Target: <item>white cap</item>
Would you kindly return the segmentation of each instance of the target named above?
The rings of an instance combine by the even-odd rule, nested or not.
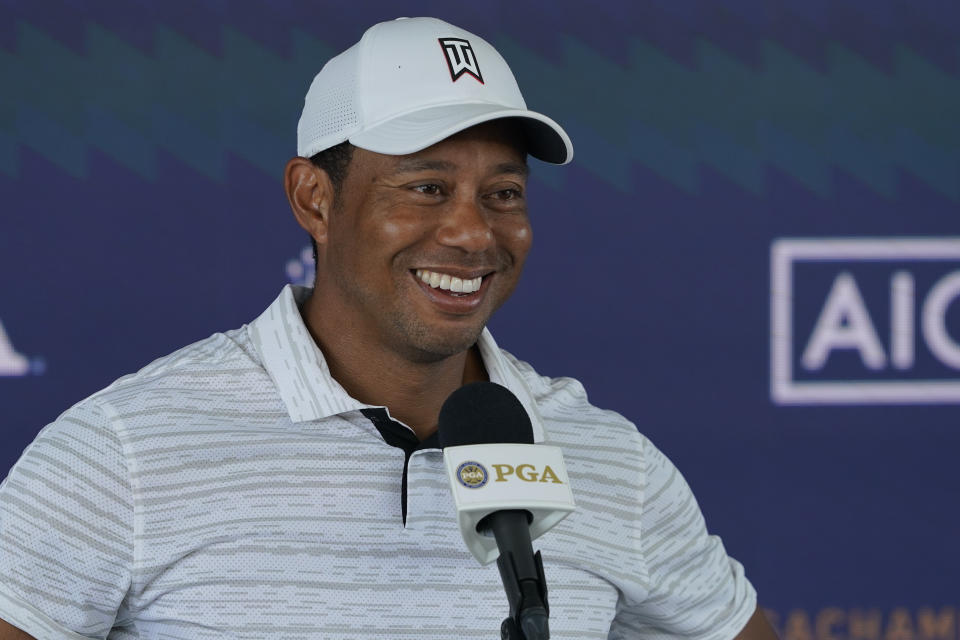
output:
[[[326,63],[311,83],[298,126],[298,155],[307,157],[348,140],[357,147],[384,154],[399,155],[417,152],[473,125],[500,118],[516,118],[523,126],[530,155],[550,163],[567,164],[574,154],[568,135],[555,121],[541,114],[528,110],[511,70],[497,51],[482,38],[435,18],[402,18],[370,27],[359,42]]]

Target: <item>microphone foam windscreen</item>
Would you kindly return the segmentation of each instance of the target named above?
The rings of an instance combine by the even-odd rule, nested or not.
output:
[[[531,422],[524,407],[513,393],[499,384],[488,382],[476,382],[461,387],[452,393],[444,403],[439,414],[438,437],[441,447],[480,444],[510,443],[533,444],[533,432]]]

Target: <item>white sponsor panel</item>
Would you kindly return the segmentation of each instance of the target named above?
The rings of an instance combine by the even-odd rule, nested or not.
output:
[[[552,446],[528,444],[480,444],[444,448],[444,457],[461,532],[470,551],[483,565],[492,562],[499,554],[495,538],[477,533],[477,525],[485,516],[495,511],[521,509],[530,512],[533,518],[530,525],[531,539],[536,539],[576,509],[564,463],[561,448]]]
[[[952,304],[960,299],[960,238],[794,238],[775,240],[771,250],[771,397],[777,404],[887,404],[960,403],[960,336],[951,336],[947,326],[947,314]],[[839,265],[829,290],[824,292],[823,304],[809,338],[805,338],[806,327],[794,327],[794,297],[798,286],[796,265],[805,262],[848,263],[847,269]],[[889,303],[881,312],[889,314],[882,326],[890,326],[889,335],[881,335],[852,269],[863,262],[898,264],[889,277]],[[866,380],[796,380],[794,374],[795,361],[806,372],[815,373],[823,369],[833,350],[852,350],[860,356]],[[918,293],[913,273],[899,265],[910,263],[944,263],[943,272],[926,291]],[[937,362],[957,374],[924,379],[915,373],[918,340]],[[869,380],[870,372],[894,373],[893,379]],[[795,353],[795,337],[804,338],[799,353]]]
[[[15,350],[3,326],[2,322],[0,322],[0,376],[22,376],[27,375],[30,371],[30,363],[27,358]]]

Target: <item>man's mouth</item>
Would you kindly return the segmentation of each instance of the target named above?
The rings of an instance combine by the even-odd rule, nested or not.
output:
[[[448,274],[424,269],[417,269],[415,272],[416,277],[429,286],[434,289],[439,289],[457,297],[469,295],[479,290],[482,284],[483,277],[479,276],[471,278],[462,278]]]

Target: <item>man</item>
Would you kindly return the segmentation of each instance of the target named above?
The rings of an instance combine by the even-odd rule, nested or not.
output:
[[[727,557],[718,539],[707,535],[697,504],[673,466],[621,416],[593,408],[576,380],[544,378],[497,347],[484,325],[515,287],[532,240],[526,204],[527,153],[556,164],[570,161],[573,148],[559,124],[527,110],[508,66],[483,39],[439,20],[418,18],[374,25],[356,45],[329,62],[313,81],[298,129],[298,155],[286,166],[285,187],[292,211],[317,245],[315,289],[289,288],[252,324],[209,338],[165,357],[81,402],[45,429],[12,469],[0,492],[0,620],[0,638],[493,638],[508,606],[495,568],[478,566],[460,540],[435,432],[439,408],[452,391],[473,380],[497,381],[515,393],[532,418],[535,440],[562,446],[579,510],[539,540],[549,584],[552,634],[576,639],[657,637],[772,638],[740,565]]]

